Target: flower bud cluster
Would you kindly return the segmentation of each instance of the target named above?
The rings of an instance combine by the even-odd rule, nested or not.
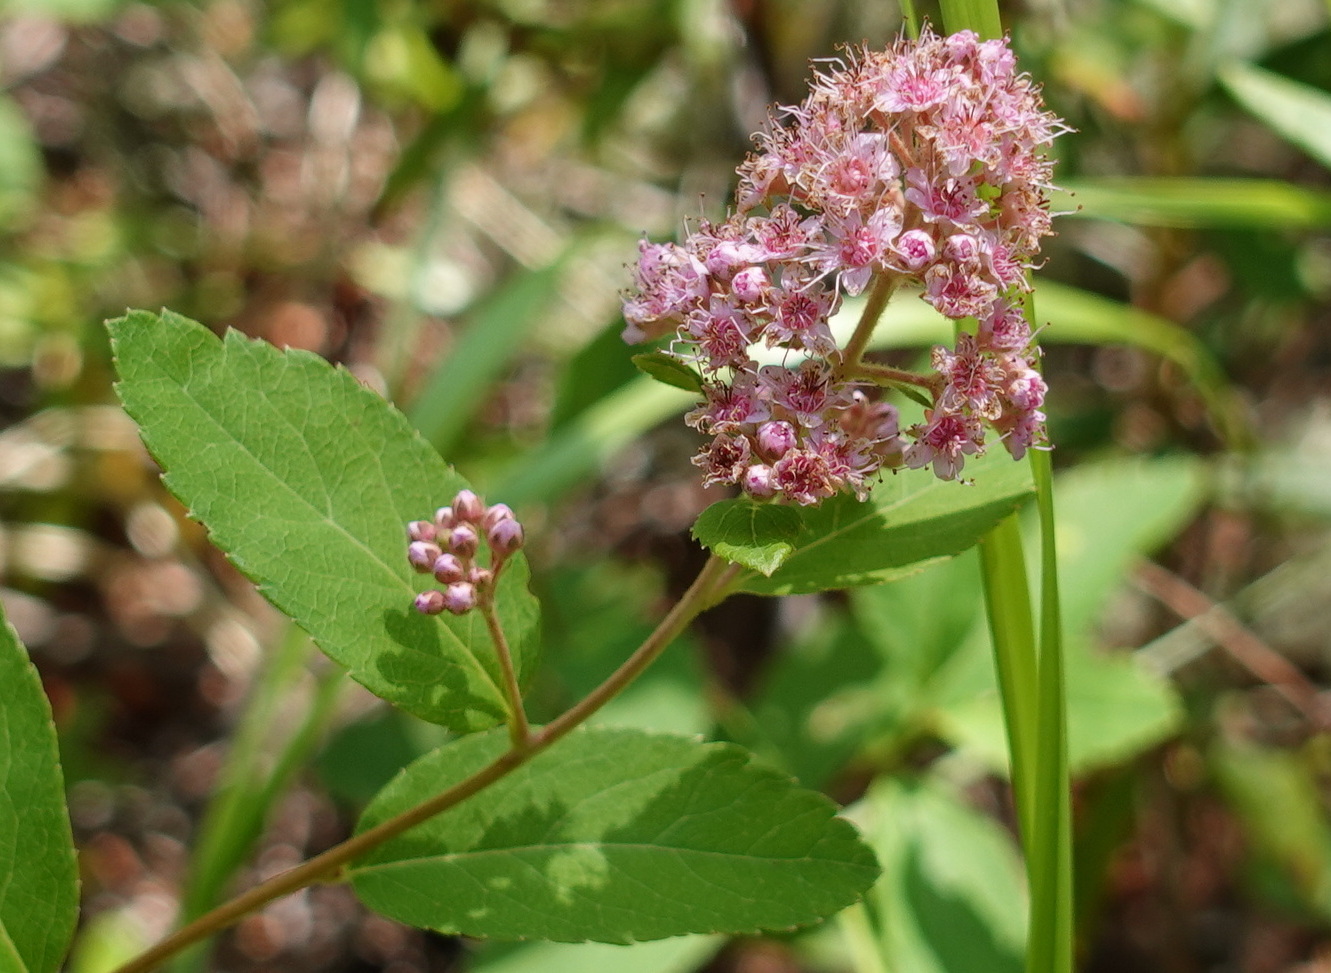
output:
[[[681,245],[641,243],[634,290],[625,300],[626,340],[637,343],[675,333],[672,352],[702,370],[705,400],[687,421],[713,439],[695,459],[710,483],[735,483],[755,497],[779,496],[804,505],[846,489],[864,496],[868,479],[883,468],[931,466],[945,480],[959,474],[966,455],[983,452],[986,424],[996,429],[1015,458],[1043,440],[1043,382],[1032,365],[1037,352],[1020,306],[1041,238],[1050,233],[1050,162],[1040,153],[1064,127],[1041,103],[1038,89],[1017,68],[1006,40],[981,41],[969,30],[943,38],[926,29],[918,41],[899,39],[887,52],[855,51],[815,81],[802,105],[784,109],[739,171],[738,211],[722,223],[701,222]],[[954,349],[935,348],[926,421],[901,434],[893,407],[871,402],[840,372],[841,354],[827,323],[846,295],[860,294],[874,278],[918,285],[925,300],[950,319],[976,318],[978,333],[962,335]],[[749,352],[758,343],[790,350],[786,364],[759,367]]]
[[[438,508],[432,521],[414,521],[408,524],[408,561],[418,573],[432,575],[443,588],[426,590],[417,596],[414,607],[422,613],[433,615],[446,611],[460,616],[473,609],[492,586],[505,561],[523,546],[523,530],[510,508],[503,503],[486,506],[474,492],[464,489],[457,494],[451,506]],[[488,568],[479,564],[476,558],[483,544],[490,552]]]

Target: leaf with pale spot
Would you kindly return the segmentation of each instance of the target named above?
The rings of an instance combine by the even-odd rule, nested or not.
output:
[[[348,869],[357,893],[373,909],[412,925],[471,936],[625,943],[695,933],[742,934],[800,926],[821,920],[857,900],[879,873],[872,853],[826,797],[802,787],[738,747],[628,729],[580,729],[475,796],[376,849]],[[376,797],[363,815],[361,830],[373,827],[489,764],[508,748],[507,736],[498,730],[457,740],[411,765]]]

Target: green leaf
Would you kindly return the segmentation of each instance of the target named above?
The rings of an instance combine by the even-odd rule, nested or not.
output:
[[[744,497],[714,503],[701,514],[693,527],[692,534],[702,545],[722,557],[769,577],[792,554],[803,527],[801,515],[793,508],[770,503],[759,503]]]
[[[1304,150],[1324,166],[1331,167],[1331,93],[1296,81],[1241,61],[1234,61],[1221,68],[1218,75],[1221,82],[1235,99],[1256,117],[1289,141]]]
[[[738,747],[628,729],[581,729],[477,795],[374,851],[348,870],[357,892],[370,907],[412,925],[471,936],[622,943],[695,933],[750,933],[813,923],[852,903],[879,874],[872,854],[825,796],[800,788]],[[371,803],[360,824],[362,830],[382,822],[490,763],[509,747],[505,732],[494,731],[458,740],[413,764]]]
[[[345,371],[303,351],[282,351],[230,331],[223,342],[199,325],[176,314],[136,311],[109,324],[120,380],[116,388],[128,413],[139,423],[145,444],[166,470],[165,484],[210,530],[214,541],[270,601],[304,628],[326,652],[371,691],[422,718],[464,733],[503,722],[505,709],[500,668],[480,615],[425,617],[412,609],[413,597],[429,582],[412,573],[405,559],[405,523],[428,516],[465,484],[395,410]],[[527,564],[518,556],[506,567],[497,590],[500,613],[520,674],[534,666],[538,605],[526,588]]]
[[[1317,228],[1331,226],[1331,193],[1306,188],[1272,179],[1154,178],[1105,178],[1068,181],[1062,185],[1063,193],[1054,206],[1071,210],[1070,216],[1118,220],[1129,223],[1166,227]],[[1044,304],[1042,284],[1040,304]]]
[[[930,562],[955,555],[975,544],[992,526],[1023,503],[1033,493],[1027,464],[1015,462],[997,445],[984,457],[967,464],[965,473],[974,483],[943,482],[928,471],[904,471],[875,486],[869,501],[861,502],[844,495],[799,512],[803,527],[794,551],[769,578],[750,573],[740,576],[737,590],[774,595],[801,593],[879,583],[917,571]]]
[[[872,893],[882,920],[881,948],[886,968],[914,973],[1018,973],[1023,968],[1026,904],[1020,863],[1014,844],[997,823],[965,805],[940,785],[882,778],[873,787],[865,804],[872,821],[869,837],[883,865],[884,876]]]
[[[643,373],[663,384],[689,392],[701,394],[703,389],[701,376],[674,356],[664,351],[653,351],[632,356],[632,362]]]
[[[53,973],[61,967],[73,934],[78,908],[78,875],[52,714],[37,673],[14,632],[0,612],[0,682],[5,697],[0,709],[0,969],[33,973]]]

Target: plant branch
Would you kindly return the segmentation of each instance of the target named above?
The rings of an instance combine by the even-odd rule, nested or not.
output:
[[[897,276],[891,273],[880,273],[876,278],[864,310],[852,336],[842,354],[841,360],[837,369],[838,377],[845,377],[847,373],[861,367],[861,359],[875,328],[897,285]]]
[[[495,606],[494,589],[490,588],[480,599],[478,607],[485,621],[500,663],[510,716],[509,721],[510,737],[514,748],[521,749],[528,744],[531,732],[510,649]]]
[[[356,835],[297,866],[262,883],[192,921],[117,969],[114,973],[146,973],[189,946],[229,926],[276,899],[316,883],[331,879],[348,863],[492,785],[582,724],[644,671],[696,616],[723,598],[739,572],[739,567],[713,555],[683,596],[637,650],[595,690],[537,733],[531,734],[482,769],[409,810]]]

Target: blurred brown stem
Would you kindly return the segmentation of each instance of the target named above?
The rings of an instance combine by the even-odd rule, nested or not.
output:
[[[1137,566],[1136,581],[1141,588],[1176,614],[1193,624],[1253,675],[1273,688],[1319,730],[1331,729],[1331,724],[1316,686],[1292,663],[1246,627],[1223,605],[1215,601],[1181,577],[1152,562],[1142,561]]]

